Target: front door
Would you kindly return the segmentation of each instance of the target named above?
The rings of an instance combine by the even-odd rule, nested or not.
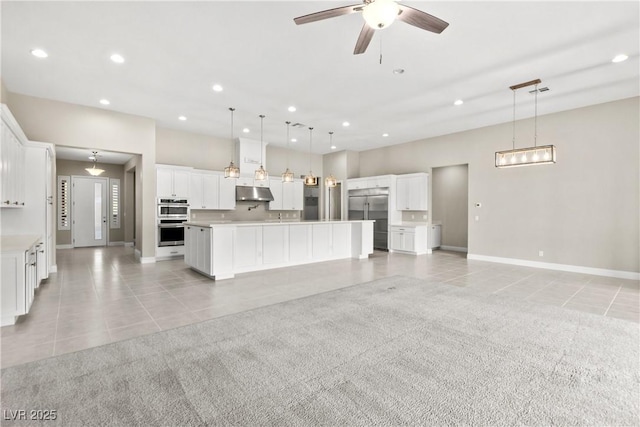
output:
[[[73,203],[72,216],[72,235],[74,247],[106,246],[107,242],[107,182],[108,178],[96,178],[92,177],[72,176],[72,199]]]

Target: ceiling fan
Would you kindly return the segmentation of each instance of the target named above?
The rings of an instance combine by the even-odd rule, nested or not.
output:
[[[383,29],[392,24],[396,19],[425,30],[440,34],[449,24],[443,20],[414,8],[399,4],[393,0],[363,0],[363,4],[353,5],[330,9],[294,18],[294,22],[299,25],[358,12],[362,12],[365,21],[355,46],[354,55],[365,53],[376,29]]]

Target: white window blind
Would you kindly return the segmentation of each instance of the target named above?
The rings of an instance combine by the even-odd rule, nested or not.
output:
[[[71,199],[70,176],[57,176],[57,204],[58,230],[70,230],[71,212],[70,197]]]
[[[110,228],[115,229],[119,229],[120,227],[121,208],[120,203],[120,179],[110,178],[109,181],[111,206],[110,213]]]

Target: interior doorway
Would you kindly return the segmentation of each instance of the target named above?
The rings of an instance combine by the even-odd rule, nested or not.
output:
[[[468,217],[469,213],[468,192],[468,164],[432,168],[432,225],[440,224],[441,230],[441,244],[440,249],[467,253],[468,249]]]
[[[108,245],[107,228],[107,213],[108,201],[107,196],[108,178],[103,178],[76,176],[72,176],[72,242],[73,247],[81,247],[104,246]]]

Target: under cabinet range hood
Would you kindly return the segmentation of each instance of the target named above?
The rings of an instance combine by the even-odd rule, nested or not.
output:
[[[242,186],[236,186],[236,201],[257,201],[261,202],[266,201],[273,201],[274,199],[272,193],[268,187]]]

